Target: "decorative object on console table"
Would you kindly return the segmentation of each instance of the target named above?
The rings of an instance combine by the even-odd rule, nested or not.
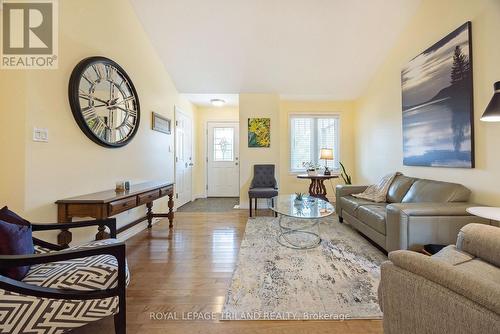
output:
[[[494,84],[494,94],[480,120],[482,121],[489,122],[500,122],[500,81],[499,81]]]
[[[153,130],[167,134],[171,134],[171,120],[158,114],[159,113],[152,112],[152,130]]]
[[[115,188],[115,192],[120,193],[125,191],[126,190],[125,186],[125,182],[123,181],[120,181],[116,182]]]
[[[324,183],[325,180],[333,179],[339,177],[336,175],[317,175],[299,174],[296,178],[303,179],[310,179],[311,181],[309,188],[309,192],[310,196],[316,197],[329,202],[328,198],[326,197],[327,193]]]
[[[333,154],[333,149],[323,148],[321,149],[320,150],[320,159],[321,159],[325,161],[325,168],[324,175],[331,175],[331,173],[327,165],[327,160],[332,160],[334,159]]]
[[[256,148],[270,147],[270,118],[248,118],[248,147],[258,147]]]
[[[402,85],[403,141],[404,165],[415,166],[474,168],[474,144],[473,81],[471,33],[471,23],[467,22],[413,59],[402,69],[401,76]]]
[[[118,233],[122,232],[132,227],[145,220],[148,220],[148,228],[151,228],[153,218],[168,218],[169,222],[169,227],[172,228],[174,215],[173,208],[174,204],[173,197],[174,182],[148,182],[130,186],[130,190],[117,193],[114,189],[55,201],[58,206],[58,223],[70,223],[74,217],[91,217],[97,219],[105,219],[136,207],[146,204],[147,210],[146,215],[118,229]],[[153,213],[152,209],[154,200],[168,195],[168,213]],[[66,229],[62,229],[58,236],[58,243],[66,248],[71,241],[73,235]],[[104,225],[99,225],[96,240],[105,239],[109,237]]]

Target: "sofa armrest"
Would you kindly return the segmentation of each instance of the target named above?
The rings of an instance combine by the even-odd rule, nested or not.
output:
[[[364,191],[365,191],[368,186],[362,185],[337,185],[336,188],[336,192],[337,198],[354,194],[360,193]]]
[[[498,227],[481,224],[468,224],[460,229],[457,240],[457,249],[461,250],[480,258],[500,268],[500,228]]]
[[[426,279],[450,290],[468,299],[473,301],[496,314],[500,314],[500,283],[484,278],[480,275],[457,269],[456,267],[447,263],[422,254],[410,251],[401,250],[389,253],[389,260],[395,265],[405,270],[420,276]]]
[[[396,203],[388,205],[386,209],[386,248],[389,252],[394,250],[416,248],[414,247],[430,243],[443,244],[454,244],[456,240],[460,228],[470,223],[474,223],[491,224],[488,220],[471,215],[465,211],[469,207],[474,206],[474,204],[465,202],[457,202],[453,203]]]
[[[342,212],[341,207],[341,200],[340,202],[341,197],[359,193],[365,191],[368,186],[358,185],[337,185],[335,190],[336,198],[336,211],[339,216],[341,216]]]

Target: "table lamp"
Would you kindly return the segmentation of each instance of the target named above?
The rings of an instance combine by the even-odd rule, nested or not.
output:
[[[499,81],[494,84],[494,94],[492,98],[482,116],[480,120],[482,121],[489,122],[500,122],[500,81]]]
[[[324,175],[331,175],[331,173],[327,165],[327,160],[333,160],[333,149],[323,148],[321,149],[320,150],[320,159],[326,160],[325,161],[325,168]]]

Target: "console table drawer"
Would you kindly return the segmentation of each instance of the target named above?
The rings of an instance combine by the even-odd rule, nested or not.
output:
[[[173,191],[173,187],[165,187],[160,189],[160,197],[162,197],[172,192]]]
[[[137,203],[136,198],[134,197],[129,197],[131,198],[127,198],[109,203],[109,216],[111,216],[130,209],[136,207]]]
[[[156,199],[160,197],[160,193],[159,190],[155,190],[153,191],[148,192],[138,195],[137,197],[138,201],[138,205],[141,205],[146,203],[151,202]]]

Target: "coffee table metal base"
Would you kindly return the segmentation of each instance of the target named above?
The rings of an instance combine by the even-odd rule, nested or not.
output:
[[[279,220],[280,232],[277,238],[278,243],[283,246],[288,248],[301,250],[312,249],[317,247],[321,244],[321,239],[319,233],[319,225],[320,220],[316,219],[307,222],[303,224],[292,228],[283,224],[283,215],[279,214]],[[305,239],[312,239],[305,242],[296,242],[296,240],[291,240],[291,236],[295,239],[300,239],[301,236]],[[312,231],[316,228],[316,232]]]

